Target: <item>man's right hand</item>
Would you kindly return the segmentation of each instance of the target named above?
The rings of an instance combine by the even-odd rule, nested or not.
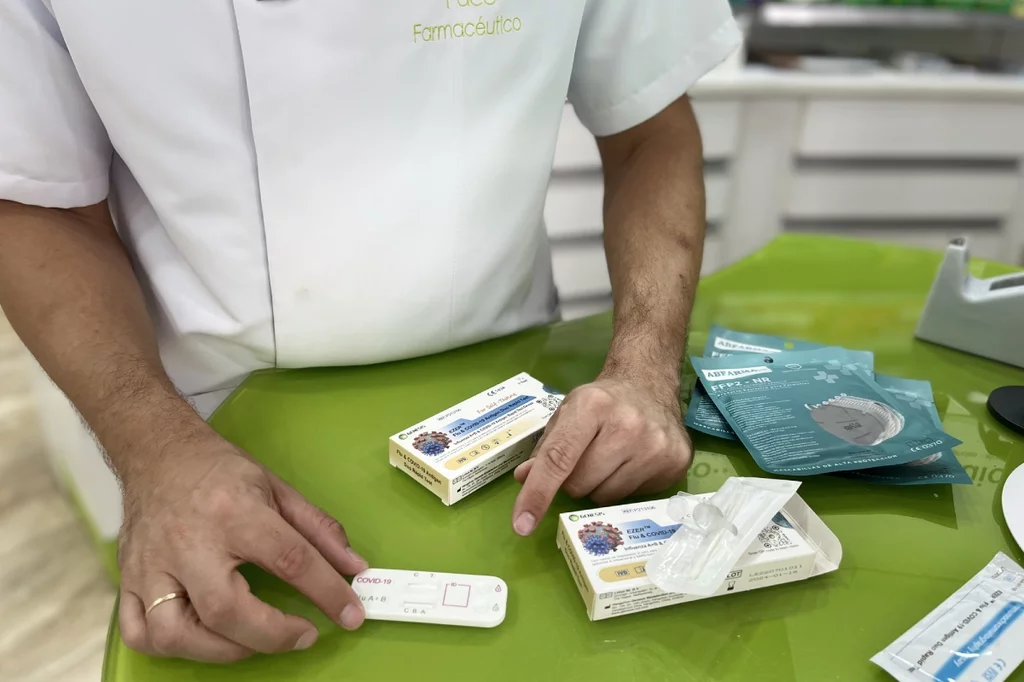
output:
[[[280,611],[255,597],[237,568],[244,563],[253,563],[296,587],[333,621],[346,629],[359,628],[365,616],[360,601],[343,576],[366,570],[368,564],[352,550],[342,526],[238,448],[212,433],[196,441],[171,446],[133,478],[125,481],[125,519],[120,538],[121,597],[119,619],[122,638],[130,648],[151,655],[174,657],[210,662],[231,662],[258,652],[273,653],[309,648],[319,636],[312,622]],[[184,590],[188,598],[165,601],[146,614],[146,608],[163,596]]]
[[[124,489],[125,520],[120,539],[121,596],[120,629],[127,646],[146,653],[215,662],[236,660],[257,652],[279,652],[312,646],[318,632],[310,621],[280,612],[253,596],[237,568],[246,562],[255,564],[291,583],[342,628],[357,628],[365,617],[360,602],[343,576],[364,570],[367,563],[351,551],[341,526],[236,447],[219,437],[179,394],[162,366],[156,333],[138,278],[105,202],[74,209],[45,208],[0,200],[0,303],[17,332],[50,377],[72,401],[104,447]],[[167,594],[184,591],[189,598],[164,601],[146,615],[145,609]]]

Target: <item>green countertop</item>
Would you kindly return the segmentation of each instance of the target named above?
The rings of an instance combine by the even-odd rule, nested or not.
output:
[[[354,634],[339,630],[292,589],[256,570],[246,571],[255,593],[284,609],[309,617],[322,630],[319,642],[308,652],[259,657],[226,668],[147,658],[125,649],[113,621],[104,670],[105,681],[446,680],[487,680],[858,681],[891,679],[868,659],[941,602],[1000,551],[1024,559],[1003,522],[999,499],[1003,477],[1024,461],[1024,441],[996,423],[984,407],[988,392],[1001,385],[1024,382],[1024,371],[913,340],[912,333],[941,256],[937,253],[827,238],[786,235],[749,258],[701,281],[690,345],[699,354],[711,324],[874,350],[878,372],[932,381],[945,428],[964,443],[955,452],[976,483],[972,486],[883,487],[826,476],[807,478],[800,492],[842,541],[845,553],[839,571],[808,581],[722,597],[591,623],[555,542],[556,513],[588,507],[562,495],[533,537],[520,539],[511,530],[511,508],[519,487],[509,474],[449,509],[407,475],[388,465],[387,436],[523,370],[564,391],[595,377],[610,339],[610,315],[565,323],[429,358],[371,367],[267,372],[252,376],[211,419],[214,426],[343,522],[355,547],[376,567],[499,575],[509,583],[508,618],[491,631],[370,621]],[[715,491],[729,475],[763,475],[739,444],[697,435],[695,462],[683,487],[692,492]],[[975,262],[974,274],[987,277],[1011,271],[1005,266]]]

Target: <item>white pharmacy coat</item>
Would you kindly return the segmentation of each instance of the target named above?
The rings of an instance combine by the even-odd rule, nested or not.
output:
[[[108,199],[119,231],[132,255],[158,328],[162,357],[173,381],[206,412],[248,373],[259,368],[365,364],[428,354],[548,322],[558,313],[542,212],[563,104],[568,98],[583,123],[598,137],[619,132],[651,118],[736,48],[741,38],[726,0],[172,0],[1,0],[0,5],[0,198],[45,207],[78,207]]]

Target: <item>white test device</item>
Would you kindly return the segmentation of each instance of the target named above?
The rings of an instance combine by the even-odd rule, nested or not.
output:
[[[489,628],[499,625],[505,618],[508,589],[506,583],[499,578],[488,576],[371,568],[357,575],[351,585],[363,604],[366,619]]]

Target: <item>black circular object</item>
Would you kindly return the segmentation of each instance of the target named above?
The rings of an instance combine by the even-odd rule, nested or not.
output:
[[[1024,386],[1006,386],[995,390],[990,394],[987,405],[990,411],[997,420],[1009,428],[1018,432],[1024,434]]]

